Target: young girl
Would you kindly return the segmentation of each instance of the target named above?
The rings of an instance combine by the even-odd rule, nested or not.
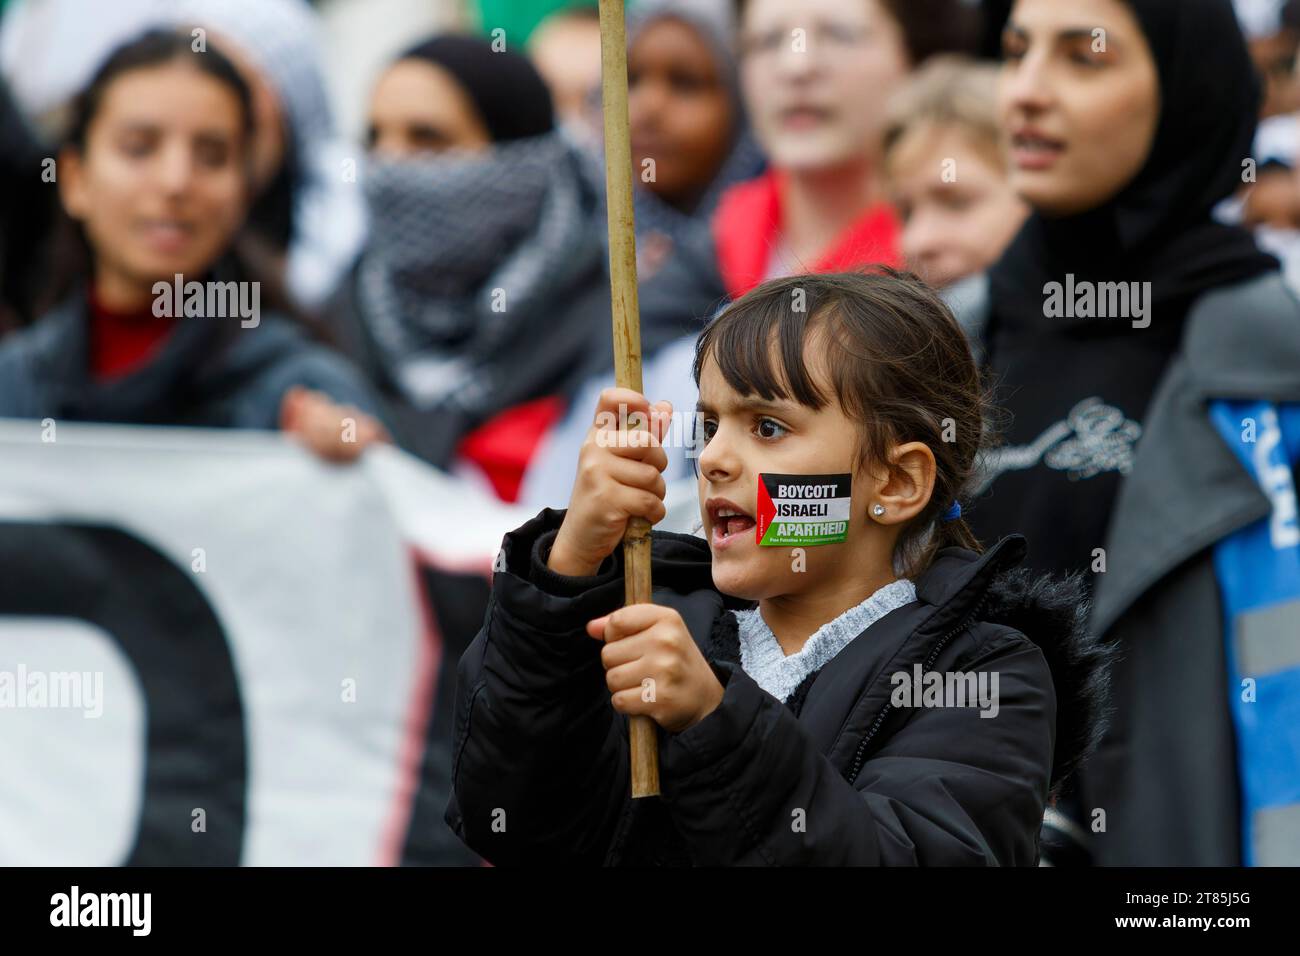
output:
[[[1008,574],[1025,552],[1024,540],[1013,535],[982,555],[962,521],[958,501],[980,446],[983,410],[979,379],[963,336],[947,308],[912,275],[800,276],[767,283],[737,301],[701,334],[694,363],[704,444],[698,463],[701,516],[707,538],[656,532],[653,537],[654,604],[623,607],[622,535],[628,518],[661,519],[667,406],[620,388],[603,393],[566,512],[548,510],[506,537],[484,628],[460,662],[450,826],[492,863],[1034,865],[1045,803],[1087,751],[1096,729],[1095,695],[1105,661],[1081,632],[1077,585]],[[630,799],[626,715],[646,714],[658,724],[662,799]],[[652,432],[618,431],[620,408],[652,417]]]
[[[73,107],[70,130],[57,162],[57,184],[76,247],[62,263],[69,275],[46,283],[52,305],[32,326],[6,337],[0,347],[0,417],[243,428],[284,428],[302,436],[314,451],[331,458],[350,458],[383,435],[370,387],[344,359],[315,343],[274,307],[273,289],[255,276],[235,250],[251,196],[253,106],[249,89],[231,62],[215,48],[196,53],[191,34],[153,31],[123,46],[109,57]],[[191,296],[194,284],[206,294]]]

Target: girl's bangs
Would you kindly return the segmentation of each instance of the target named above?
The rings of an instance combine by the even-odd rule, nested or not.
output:
[[[809,313],[794,310],[789,295],[782,291],[777,294],[744,299],[729,308],[704,330],[697,343],[693,374],[698,387],[704,363],[712,357],[728,385],[741,395],[757,395],[765,400],[791,400],[810,408],[821,409],[829,400],[817,386],[807,368],[804,356],[812,326]]]

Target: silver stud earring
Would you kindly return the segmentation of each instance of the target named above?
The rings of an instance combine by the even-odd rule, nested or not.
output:
[[[884,516],[886,509],[882,504],[877,503],[872,506],[872,514],[877,517]]]

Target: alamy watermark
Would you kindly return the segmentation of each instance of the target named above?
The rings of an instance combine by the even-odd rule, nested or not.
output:
[[[130,928],[133,936],[149,936],[151,931],[151,892],[111,893],[81,892],[79,885],[72,885],[69,892],[51,895],[50,925],[54,927],[113,927]]]
[[[175,274],[173,282],[158,281],[151,287],[155,298],[152,310],[155,317],[183,317],[238,318],[242,328],[256,328],[260,323],[260,282],[214,281],[201,282],[193,281],[185,282],[182,274]]]
[[[85,719],[97,719],[103,715],[103,672],[94,672],[29,670],[20,662],[15,671],[0,670],[0,709],[81,709]]]
[[[1152,282],[1092,282],[1087,280],[1077,281],[1073,273],[1068,273],[1064,282],[1049,282],[1044,285],[1044,316],[1048,318],[1129,318],[1133,328],[1142,329],[1151,326]]]
[[[704,446],[703,430],[705,417],[702,412],[673,412],[668,416],[656,411],[652,413],[657,422],[667,416],[668,421],[660,446],[666,448],[684,447],[687,458],[696,458],[702,453]],[[597,442],[603,447],[626,447],[632,442],[629,436],[632,432],[643,429],[646,422],[646,416],[644,412],[630,410],[626,403],[620,403],[618,412],[604,411],[598,413],[595,420]]]
[[[912,672],[898,671],[891,675],[892,690],[890,701],[895,708],[940,708],[979,707],[981,718],[995,718],[999,711],[999,672],[924,671],[920,663],[914,665]]]

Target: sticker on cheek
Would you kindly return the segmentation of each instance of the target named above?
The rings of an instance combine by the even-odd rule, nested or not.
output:
[[[759,546],[812,546],[841,543],[846,540],[850,515],[851,475],[804,475],[760,474],[758,490],[756,539]]]

